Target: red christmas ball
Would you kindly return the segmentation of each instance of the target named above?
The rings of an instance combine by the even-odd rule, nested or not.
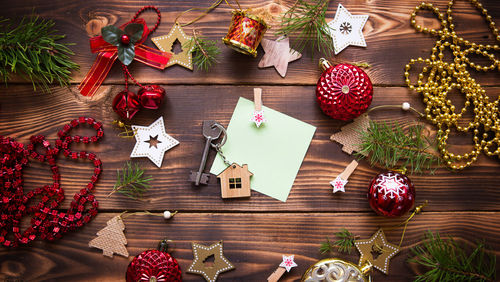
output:
[[[347,121],[356,118],[365,112],[371,103],[373,95],[373,87],[370,79],[366,73],[358,67],[348,64],[339,64],[335,66],[331,66],[324,58],[320,62],[324,71],[317,83],[316,94],[317,100],[324,113],[335,119]]]
[[[162,102],[165,95],[165,89],[157,85],[150,85],[144,87],[139,90],[138,95],[140,99],[141,104],[144,108],[151,109],[158,109]]]
[[[148,250],[143,252],[134,258],[130,263],[127,269],[126,276],[126,282],[136,282],[140,281],[149,282],[182,282],[180,267],[176,259],[166,252],[166,248],[167,244],[165,240],[159,244],[159,250]]]
[[[392,171],[387,171],[389,172],[382,173],[373,178],[370,184],[368,194],[369,204],[374,211],[381,215],[389,217],[395,217],[403,215],[413,206],[415,197],[415,189],[410,179],[406,176],[400,173]]]
[[[125,119],[132,119],[135,114],[139,111],[140,107],[140,103],[138,97],[132,92],[126,90],[117,94],[114,98],[112,104],[113,110],[121,117]]]

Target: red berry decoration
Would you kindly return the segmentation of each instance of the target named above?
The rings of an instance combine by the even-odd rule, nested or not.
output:
[[[348,64],[339,64],[333,67],[330,64],[327,60],[321,58],[320,65],[324,71],[317,83],[316,94],[318,102],[324,113],[335,119],[347,121],[356,118],[365,112],[371,103],[373,95],[373,87],[370,79],[366,73],[358,67]]]
[[[140,281],[151,282],[182,282],[180,267],[176,259],[167,252],[168,244],[166,240],[164,240],[159,243],[158,250],[148,250],[143,252],[134,258],[129,265],[127,270],[126,277],[126,282],[136,282]]]
[[[158,109],[162,102],[164,97],[165,97],[165,89],[157,85],[149,85],[142,88],[139,90],[138,94],[141,104],[144,108],[151,109]]]
[[[139,111],[140,107],[140,103],[138,97],[132,92],[125,90],[116,95],[113,100],[112,106],[114,111],[121,117],[128,120],[132,119],[135,114]]]
[[[127,34],[123,34],[121,37],[121,43],[125,45],[128,45],[130,42],[130,38]]]
[[[368,195],[369,202],[372,209],[379,214],[388,217],[395,217],[403,215],[413,206],[415,197],[415,189],[410,179],[403,174],[389,170],[388,172],[382,173],[373,178],[370,184]]]

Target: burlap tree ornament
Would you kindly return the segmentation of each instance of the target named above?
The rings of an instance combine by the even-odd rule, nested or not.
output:
[[[362,142],[361,137],[363,132],[367,131],[370,125],[370,119],[367,113],[361,115],[352,122],[342,127],[340,131],[334,134],[330,137],[330,140],[337,142],[343,145],[342,150],[351,155],[353,151],[360,152],[361,148],[360,145]]]
[[[97,248],[102,250],[104,256],[113,257],[113,253],[126,257],[130,256],[125,246],[127,244],[127,240],[123,232],[125,228],[125,226],[120,216],[115,216],[107,222],[107,226],[97,232],[97,237],[89,242],[89,247]]]

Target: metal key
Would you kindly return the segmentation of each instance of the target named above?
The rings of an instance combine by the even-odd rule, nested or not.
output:
[[[200,166],[198,172],[191,171],[189,179],[192,182],[197,186],[201,183],[202,184],[207,184],[210,177],[210,173],[203,173],[206,163],[209,151],[212,144],[212,141],[218,139],[222,131],[221,127],[215,126],[216,122],[211,120],[209,121],[203,121],[203,134],[206,139],[206,141],[201,161]]]

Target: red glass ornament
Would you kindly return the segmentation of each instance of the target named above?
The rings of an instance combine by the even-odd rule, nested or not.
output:
[[[165,89],[157,85],[149,85],[142,88],[139,90],[138,94],[142,107],[149,109],[158,109],[162,102],[164,97],[165,97]]]
[[[388,217],[395,217],[403,215],[413,206],[415,197],[415,189],[413,184],[407,176],[397,172],[389,171],[388,172],[382,173],[373,178],[370,184],[368,194],[369,203],[372,209],[379,214]]]
[[[366,73],[358,67],[348,64],[339,64],[335,66],[331,66],[327,60],[321,58],[320,62],[321,66],[324,71],[318,81],[316,91],[317,100],[324,113],[335,119],[347,121],[356,118],[365,112],[371,103],[373,95],[373,87],[370,79]]]
[[[123,45],[128,45],[130,42],[130,38],[127,34],[123,34],[121,37],[121,43],[125,44]]]
[[[176,259],[167,252],[167,244],[166,239],[159,243],[158,250],[148,250],[143,252],[134,258],[129,265],[126,274],[126,282],[136,282],[140,281],[149,282],[155,281],[160,282],[182,282],[180,267]]]
[[[112,106],[114,111],[121,117],[125,119],[132,119],[135,114],[139,111],[140,107],[140,103],[138,97],[132,92],[125,90],[116,95],[113,100]]]

